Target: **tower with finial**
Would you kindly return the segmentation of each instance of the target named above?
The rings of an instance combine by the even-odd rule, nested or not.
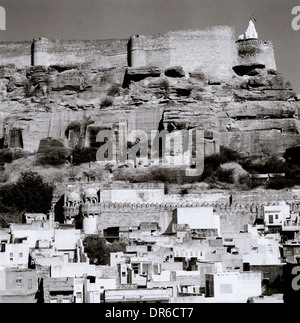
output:
[[[258,35],[254,23],[256,20],[252,14],[249,21],[248,27],[244,34],[240,35],[236,43],[237,48],[238,60],[237,65],[233,67],[234,70],[237,74],[242,75],[250,71],[254,68],[265,69],[263,68],[276,70],[276,66],[273,45],[272,41],[267,41],[258,39]]]

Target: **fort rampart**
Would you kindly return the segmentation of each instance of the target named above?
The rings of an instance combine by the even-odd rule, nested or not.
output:
[[[125,39],[117,40],[119,39],[111,40],[58,40],[43,38],[35,38],[33,41],[32,61],[34,66],[41,65],[47,66],[52,65],[63,65],[82,64],[88,68],[105,67],[128,66],[127,57],[127,40]]]
[[[137,227],[143,222],[156,222],[164,232],[171,232],[172,224],[176,222],[174,211],[178,208],[191,207],[213,207],[215,213],[221,216],[220,217],[222,232],[238,232],[244,230],[244,224],[254,224],[255,219],[259,218],[263,218],[264,205],[276,205],[276,203],[248,204],[211,203],[143,203],[139,204],[135,203],[88,203],[82,205],[82,212],[83,216],[97,216],[97,230],[101,231],[110,227],[117,227],[128,226]],[[79,212],[78,206],[73,206],[69,207],[65,207],[65,216],[73,216]],[[300,212],[300,203],[288,203],[292,212]]]
[[[272,42],[256,40],[236,41],[235,34],[235,28],[230,26],[216,26],[203,29],[180,31],[175,31],[149,36],[138,35],[132,36],[128,39],[96,40],[57,40],[45,38],[34,38],[32,43],[28,41],[14,42],[0,42],[0,65],[13,64],[19,68],[30,66],[70,65],[77,64],[85,68],[105,68],[131,66],[129,67],[153,66],[164,67],[181,65],[186,71],[200,70],[210,76],[225,79],[230,78],[233,72],[232,67],[241,64],[247,64],[251,62],[258,62],[265,65],[269,68],[276,68]]]
[[[163,67],[180,65],[187,70],[194,70],[198,68],[208,75],[214,75],[217,70],[218,76],[222,78],[226,78],[232,76],[232,68],[236,63],[237,58],[235,40],[235,31],[233,27],[223,26],[215,26],[217,27],[208,28],[201,30],[193,30],[173,32],[169,32],[165,34],[154,35],[149,37],[136,35],[130,38],[129,48],[131,57],[130,58],[131,66],[136,67],[150,65]]]
[[[270,41],[266,41],[255,39],[250,39],[248,40],[240,40],[237,42],[238,58],[238,65],[251,65],[255,64],[260,65],[265,65],[266,68],[271,69],[275,69],[276,71],[276,66],[274,54],[273,43]]]

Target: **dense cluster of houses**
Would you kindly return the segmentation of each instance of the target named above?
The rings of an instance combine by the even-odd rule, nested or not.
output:
[[[104,265],[93,265],[85,252],[83,241],[89,234],[71,224],[55,222],[53,211],[48,214],[25,214],[23,224],[11,223],[9,228],[0,229],[0,302],[91,303],[146,303],[150,302],[171,303],[243,302],[282,302],[283,268],[286,261],[297,263],[300,258],[300,240],[297,235],[300,229],[299,214],[291,212],[288,204],[281,202],[276,205],[264,206],[264,217],[256,220],[253,224],[245,224],[243,231],[221,233],[220,217],[214,213],[212,207],[193,207],[178,211],[177,223],[173,223],[171,232],[167,233],[161,231],[157,223],[151,222],[143,222],[138,226],[125,226],[110,229],[97,233],[110,241],[125,237],[128,242],[125,252],[113,252],[103,255]]]

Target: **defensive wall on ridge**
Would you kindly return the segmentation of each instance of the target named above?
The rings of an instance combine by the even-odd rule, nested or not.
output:
[[[137,227],[143,222],[156,222],[163,232],[171,232],[172,225],[176,223],[176,209],[188,207],[213,207],[214,212],[220,216],[221,226],[221,232],[238,232],[244,230],[244,224],[253,224],[256,218],[263,218],[264,214],[264,206],[269,205],[278,205],[282,200],[290,205],[290,210],[294,212],[300,212],[300,190],[293,190],[272,191],[274,190],[256,191],[232,192],[220,190],[206,192],[201,190],[196,194],[164,194],[164,183],[140,183],[118,182],[104,185],[96,182],[92,183],[83,182],[81,183],[66,183],[66,188],[59,191],[64,192],[63,214],[65,218],[71,219],[77,216],[80,210],[85,219],[91,217],[91,225],[95,226],[95,230],[101,231],[110,227],[118,227],[127,226]],[[114,196],[113,192],[118,192],[119,198],[117,202]]]
[[[275,61],[273,43],[270,41],[266,41],[255,39],[251,39],[247,40],[241,40],[237,41],[238,59],[238,65],[250,65],[255,64],[260,65],[265,65],[266,68],[271,69],[276,69],[276,65]]]
[[[180,65],[187,71],[199,70],[212,77],[227,79],[231,77],[233,73],[232,67],[241,64],[257,63],[265,65],[269,68],[276,68],[272,43],[255,39],[240,41],[236,42],[235,28],[230,26],[216,26],[203,29],[180,31],[174,31],[153,35],[138,35],[132,36],[128,39],[94,40],[60,40],[44,38],[34,38],[32,42],[28,41],[10,42],[0,42],[0,66],[13,63],[18,69],[31,65],[35,66],[66,65],[80,64],[83,68],[98,68],[156,66],[161,67],[176,66]]]
[[[33,41],[32,61],[34,66],[42,65],[46,66],[53,65],[83,64],[87,67],[108,67],[126,66],[128,65],[127,58],[127,40],[125,39],[117,40],[119,39],[111,40],[59,40],[43,38],[35,38]]]
[[[17,67],[22,68],[24,67],[33,65],[32,62],[32,42],[30,41],[3,41],[5,42],[0,42],[0,65],[5,65],[12,64],[12,63]]]
[[[156,222],[163,232],[171,232],[172,225],[176,223],[176,216],[174,211],[178,208],[193,207],[213,207],[215,213],[220,216],[221,226],[221,232],[238,232],[244,230],[244,224],[254,224],[255,219],[259,218],[263,218],[264,212],[264,206],[269,205],[279,205],[275,203],[240,204],[218,203],[155,203],[139,203],[86,203],[82,205],[82,213],[84,217],[93,216],[97,217],[96,226],[97,224],[97,230],[101,231],[110,227],[119,227],[126,226],[137,227],[143,222]],[[79,213],[79,206],[70,206],[65,208],[65,216],[73,217]],[[288,203],[292,212],[300,212],[300,203]]]
[[[171,32],[164,34],[149,36],[131,36],[129,45],[130,55],[130,63],[132,67],[137,67],[149,65],[164,67],[178,65],[189,71],[194,70],[198,68],[208,75],[213,75],[217,72],[219,77],[227,78],[232,76],[232,68],[236,63],[237,59],[235,39],[235,28],[227,26],[217,26],[200,30],[194,30]]]

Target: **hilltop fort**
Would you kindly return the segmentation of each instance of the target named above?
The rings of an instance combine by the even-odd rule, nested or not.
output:
[[[97,147],[96,134],[103,128],[115,129],[118,122],[127,122],[129,131],[139,129],[148,132],[159,129],[202,129],[205,134],[205,155],[217,153],[220,146],[225,146],[255,158],[276,154],[283,155],[286,150],[299,144],[299,124],[298,115],[299,103],[290,83],[277,71],[272,41],[259,40],[253,20],[250,20],[248,27],[243,35],[236,37],[234,27],[218,26],[199,30],[173,31],[151,36],[135,35],[128,39],[114,40],[54,40],[36,37],[32,42],[0,42],[0,147],[5,148],[19,148],[32,152],[38,152],[41,141],[50,138],[60,141],[67,149],[76,146]]]
[[[230,79],[233,74],[232,67],[257,64],[270,69],[276,69],[273,47],[272,42],[259,40],[256,34],[249,29],[244,39],[239,39],[236,43],[235,28],[227,26],[216,26],[199,30],[173,31],[161,34],[147,36],[141,35],[132,36],[128,39],[97,40],[58,40],[43,38],[34,38],[32,42],[1,42],[1,48],[0,61],[2,65],[14,63],[17,68],[22,68],[30,66],[73,65],[80,64],[90,69],[99,68],[133,67],[154,66],[164,68],[170,66],[182,66],[185,71],[190,72],[200,68],[207,75],[221,79]]]

